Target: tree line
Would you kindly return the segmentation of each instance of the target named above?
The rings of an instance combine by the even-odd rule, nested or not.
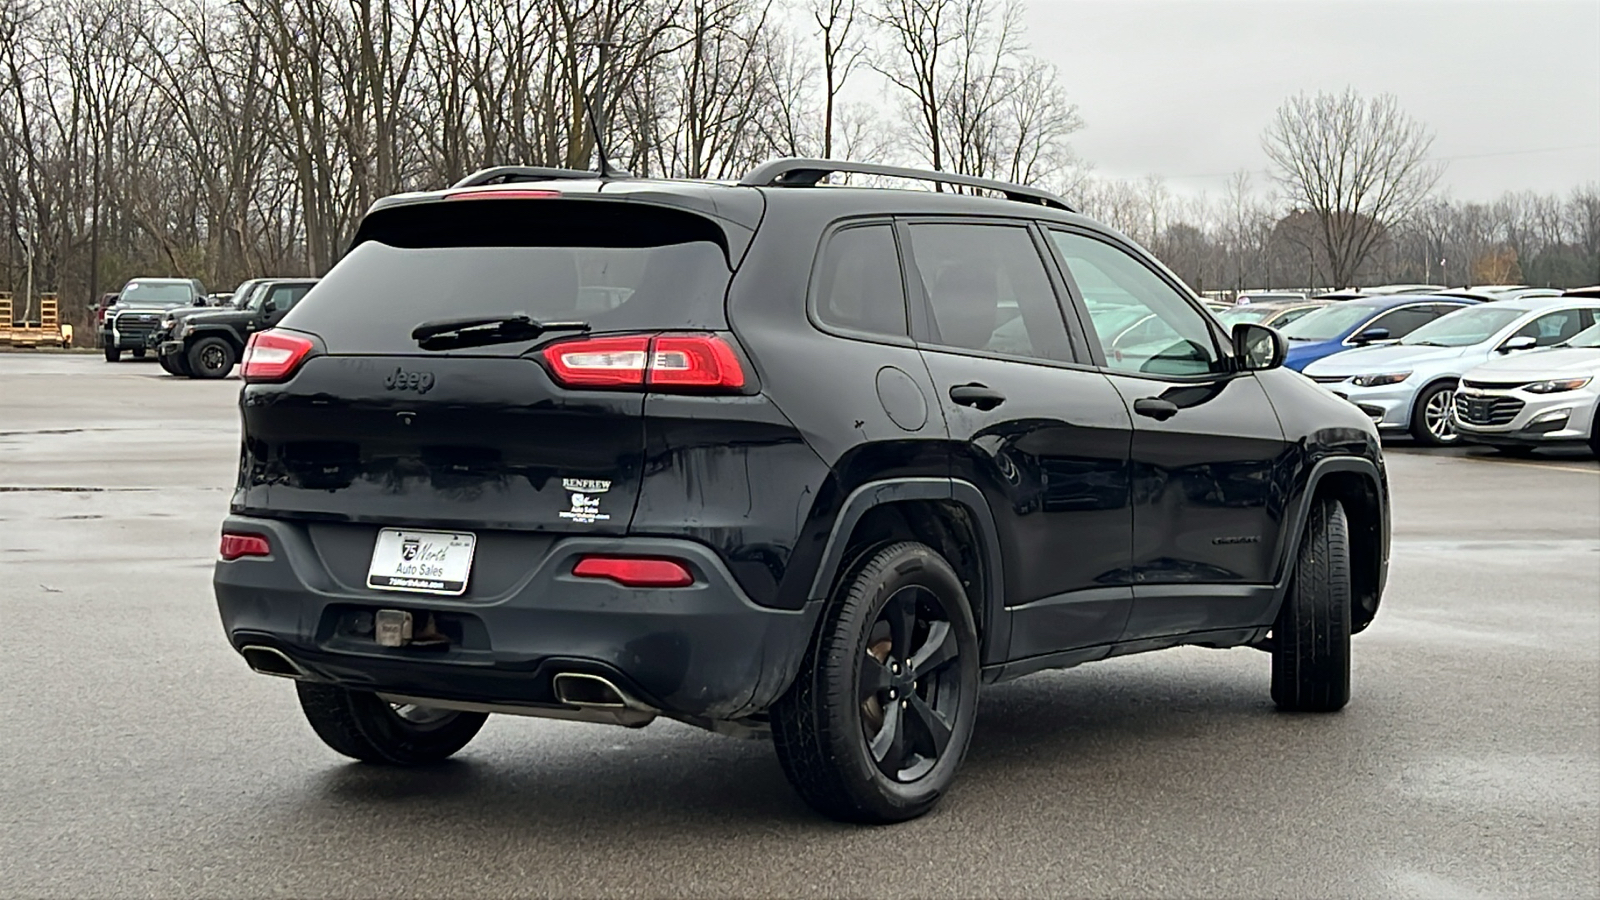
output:
[[[0,289],[29,297],[55,289],[71,311],[135,275],[197,276],[218,291],[255,275],[320,273],[337,261],[365,207],[385,193],[442,187],[483,166],[511,163],[592,168],[598,133],[613,164],[640,175],[733,179],[773,155],[881,160],[1048,186],[1150,246],[1198,289],[1328,283],[1349,279],[1472,281],[1475,266],[1550,284],[1596,280],[1597,193],[1593,185],[1565,198],[1514,196],[1487,206],[1429,200],[1431,186],[1380,209],[1356,204],[1353,216],[1256,189],[1242,177],[1224,199],[1179,201],[1159,180],[1124,182],[1099,178],[1071,150],[1070,137],[1084,125],[1056,70],[1027,47],[1019,0],[0,0]],[[1361,250],[1353,267],[1333,236]]]

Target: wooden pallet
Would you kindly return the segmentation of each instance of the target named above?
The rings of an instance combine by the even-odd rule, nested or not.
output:
[[[71,347],[73,332],[71,324],[64,325],[60,322],[58,297],[53,293],[41,294],[39,303],[40,315],[36,325],[17,321],[14,316],[14,304],[12,294],[0,292],[0,345],[29,348],[38,347]]]

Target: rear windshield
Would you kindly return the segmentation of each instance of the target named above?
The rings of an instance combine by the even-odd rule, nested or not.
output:
[[[587,321],[592,332],[726,329],[724,301],[730,275],[718,228],[707,219],[691,213],[627,203],[522,199],[453,201],[378,212],[363,227],[356,246],[282,319],[281,326],[320,335],[330,353],[370,354],[423,353],[409,334],[420,323],[448,317],[526,314],[537,321]],[[455,351],[475,355],[523,353],[532,341]]]
[[[192,285],[182,282],[149,282],[135,281],[126,284],[120,296],[120,302],[159,305],[174,305],[187,304],[193,300],[195,296]]]

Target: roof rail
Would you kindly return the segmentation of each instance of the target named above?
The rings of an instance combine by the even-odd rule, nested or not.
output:
[[[607,177],[598,172],[548,167],[513,166],[508,165],[487,168],[476,171],[455,183],[450,187],[459,188],[524,181],[536,181],[574,179],[592,180]]]
[[[1002,194],[1009,200],[1032,203],[1072,212],[1076,211],[1060,197],[1047,191],[1006,182],[951,173],[866,163],[803,158],[780,158],[762,164],[749,172],[738,183],[743,186],[812,187],[833,173],[878,175],[982,189]]]

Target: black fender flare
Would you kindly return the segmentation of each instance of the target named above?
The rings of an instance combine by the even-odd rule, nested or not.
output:
[[[233,328],[223,325],[203,325],[192,328],[183,338],[185,354],[197,341],[212,337],[219,337],[226,341],[234,350],[236,357],[242,355],[244,343]]]
[[[1005,607],[1004,571],[998,530],[991,510],[979,487],[965,480],[936,477],[908,477],[874,481],[859,486],[847,496],[834,520],[808,594],[812,601],[825,601],[831,592],[841,567],[846,564],[844,555],[849,538],[856,525],[868,511],[878,506],[912,500],[940,500],[956,503],[971,515],[981,545],[977,550],[982,563],[985,592],[984,609],[973,611],[984,625],[982,658],[985,666],[1001,660],[1009,647],[1010,619]]]
[[[1374,602],[1373,614],[1375,615],[1387,578],[1390,551],[1391,529],[1388,493],[1382,473],[1374,461],[1358,456],[1328,456],[1314,463],[1286,521],[1288,528],[1276,566],[1275,593],[1269,621],[1275,621],[1288,590],[1293,564],[1303,537],[1312,502],[1321,481],[1330,474],[1349,472],[1357,473],[1370,481],[1379,506],[1380,548],[1379,569],[1377,585],[1378,595]]]

